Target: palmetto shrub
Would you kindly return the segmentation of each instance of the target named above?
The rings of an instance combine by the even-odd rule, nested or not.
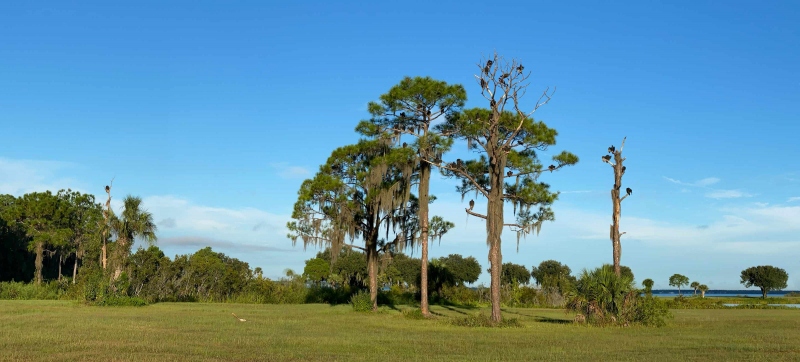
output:
[[[644,297],[640,295],[641,291],[635,288],[633,279],[628,275],[617,276],[611,266],[607,265],[590,271],[584,269],[580,275],[574,291],[570,291],[567,296],[567,310],[579,313],[575,321],[584,321],[596,325],[624,325],[637,324],[659,326],[665,325],[665,319],[671,317],[666,303],[650,296]]]

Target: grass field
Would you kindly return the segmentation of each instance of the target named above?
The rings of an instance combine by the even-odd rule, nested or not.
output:
[[[200,361],[393,361],[426,360],[444,361],[605,360],[753,360],[763,361],[800,360],[800,310],[675,310],[675,318],[665,328],[619,327],[603,328],[574,325],[562,310],[530,309],[505,309],[505,318],[518,318],[524,327],[499,329],[458,327],[448,324],[451,318],[480,311],[434,306],[437,320],[417,320],[406,318],[400,311],[387,309],[377,314],[353,312],[349,306],[307,305],[271,305],[163,303],[142,307],[91,307],[64,301],[0,301],[0,361],[85,361],[171,361],[181,360]],[[232,312],[249,321],[240,323],[232,316]]]

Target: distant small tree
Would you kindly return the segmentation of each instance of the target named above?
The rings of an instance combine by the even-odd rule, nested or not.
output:
[[[741,272],[741,284],[744,284],[748,288],[752,286],[756,286],[760,288],[762,292],[762,298],[766,298],[769,291],[783,289],[787,287],[788,273],[783,269],[772,266],[766,265],[764,266],[758,266],[747,268]]]
[[[555,260],[547,260],[540,263],[538,267],[536,266],[532,267],[531,275],[535,281],[543,290],[550,291],[556,291],[559,293],[564,294],[568,289],[572,289],[577,281],[575,277],[571,275],[571,269],[565,264],[563,264]]]
[[[316,257],[317,258],[310,259],[306,261],[303,273],[303,275],[306,279],[315,283],[319,283],[325,280],[329,276],[331,271],[331,267],[330,263],[322,258]]]
[[[652,288],[654,284],[654,282],[652,279],[648,278],[644,280],[643,280],[642,284],[645,288],[645,293],[648,295],[652,295]]]
[[[693,288],[694,292],[695,297],[697,292],[699,285],[700,287],[700,283],[696,281],[695,281],[691,283],[690,287]]]
[[[709,289],[708,285],[702,284],[698,286],[698,291],[699,289],[701,293],[701,297],[704,298],[705,294]]]
[[[683,275],[679,274],[673,274],[669,279],[669,285],[672,286],[677,287],[679,291],[679,295],[683,296],[682,295],[681,291],[681,287],[689,284],[689,278]]]
[[[517,264],[509,263],[505,263],[502,265],[501,280],[502,285],[511,285],[515,283],[523,284],[527,284],[530,282],[531,274],[525,266]]]

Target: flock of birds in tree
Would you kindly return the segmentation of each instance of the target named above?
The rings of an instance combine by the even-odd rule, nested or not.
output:
[[[502,73],[498,79],[499,83],[504,86],[507,86],[506,81],[511,75],[510,73]],[[493,64],[493,60],[487,60],[486,65],[483,69],[484,74],[488,76],[490,74],[491,68]],[[480,82],[481,88],[488,90],[489,86],[488,82],[481,76]],[[521,64],[516,67],[516,70],[520,73],[522,73],[525,67]],[[494,105],[494,101],[492,101],[492,108]]]
[[[611,164],[610,163],[612,156],[609,154],[614,154],[616,150],[615,146],[611,145],[610,147],[609,145],[608,151],[609,155],[605,155],[601,157],[603,161],[603,162]],[[632,193],[632,189],[628,187],[626,190],[627,195],[630,196]],[[621,169],[621,174],[625,175],[624,174],[626,170],[626,166],[622,166]],[[618,191],[621,187],[622,186],[615,183],[614,188]]]

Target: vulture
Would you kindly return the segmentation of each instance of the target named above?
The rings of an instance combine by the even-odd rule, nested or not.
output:
[[[105,191],[106,193],[110,192],[110,186],[106,185],[105,187]]]
[[[406,116],[405,112],[401,112],[400,115],[401,118],[405,118]]]
[[[632,193],[632,189],[630,188],[626,188],[627,195],[629,195],[629,197]]]
[[[488,65],[483,69],[484,71],[484,73],[488,75],[490,71],[490,67]]]
[[[615,151],[615,146],[611,145],[608,149],[608,153],[614,153]]]
[[[484,89],[488,89],[488,85],[486,81],[483,79],[480,80],[481,86],[481,88]]]
[[[603,162],[609,163],[611,159],[611,156],[609,155],[604,155],[606,156],[602,156]]]
[[[556,166],[551,164],[548,168],[551,172],[556,169]]]
[[[472,210],[474,208],[474,204],[475,204],[474,200],[470,200],[469,205],[469,210]]]
[[[407,147],[407,143],[405,142],[403,142],[402,147],[405,148]]]
[[[487,67],[491,67],[493,63],[493,61],[491,60],[487,60],[487,64],[486,65]]]
[[[524,69],[524,67],[521,63],[517,68],[517,71],[520,73],[522,73]]]
[[[460,158],[456,160],[456,163],[459,168],[461,168],[463,166],[463,162]]]
[[[513,174],[513,172],[509,170],[507,173],[507,177],[511,177]]]
[[[626,170],[626,166],[623,166],[621,169],[622,173],[624,174]]]

